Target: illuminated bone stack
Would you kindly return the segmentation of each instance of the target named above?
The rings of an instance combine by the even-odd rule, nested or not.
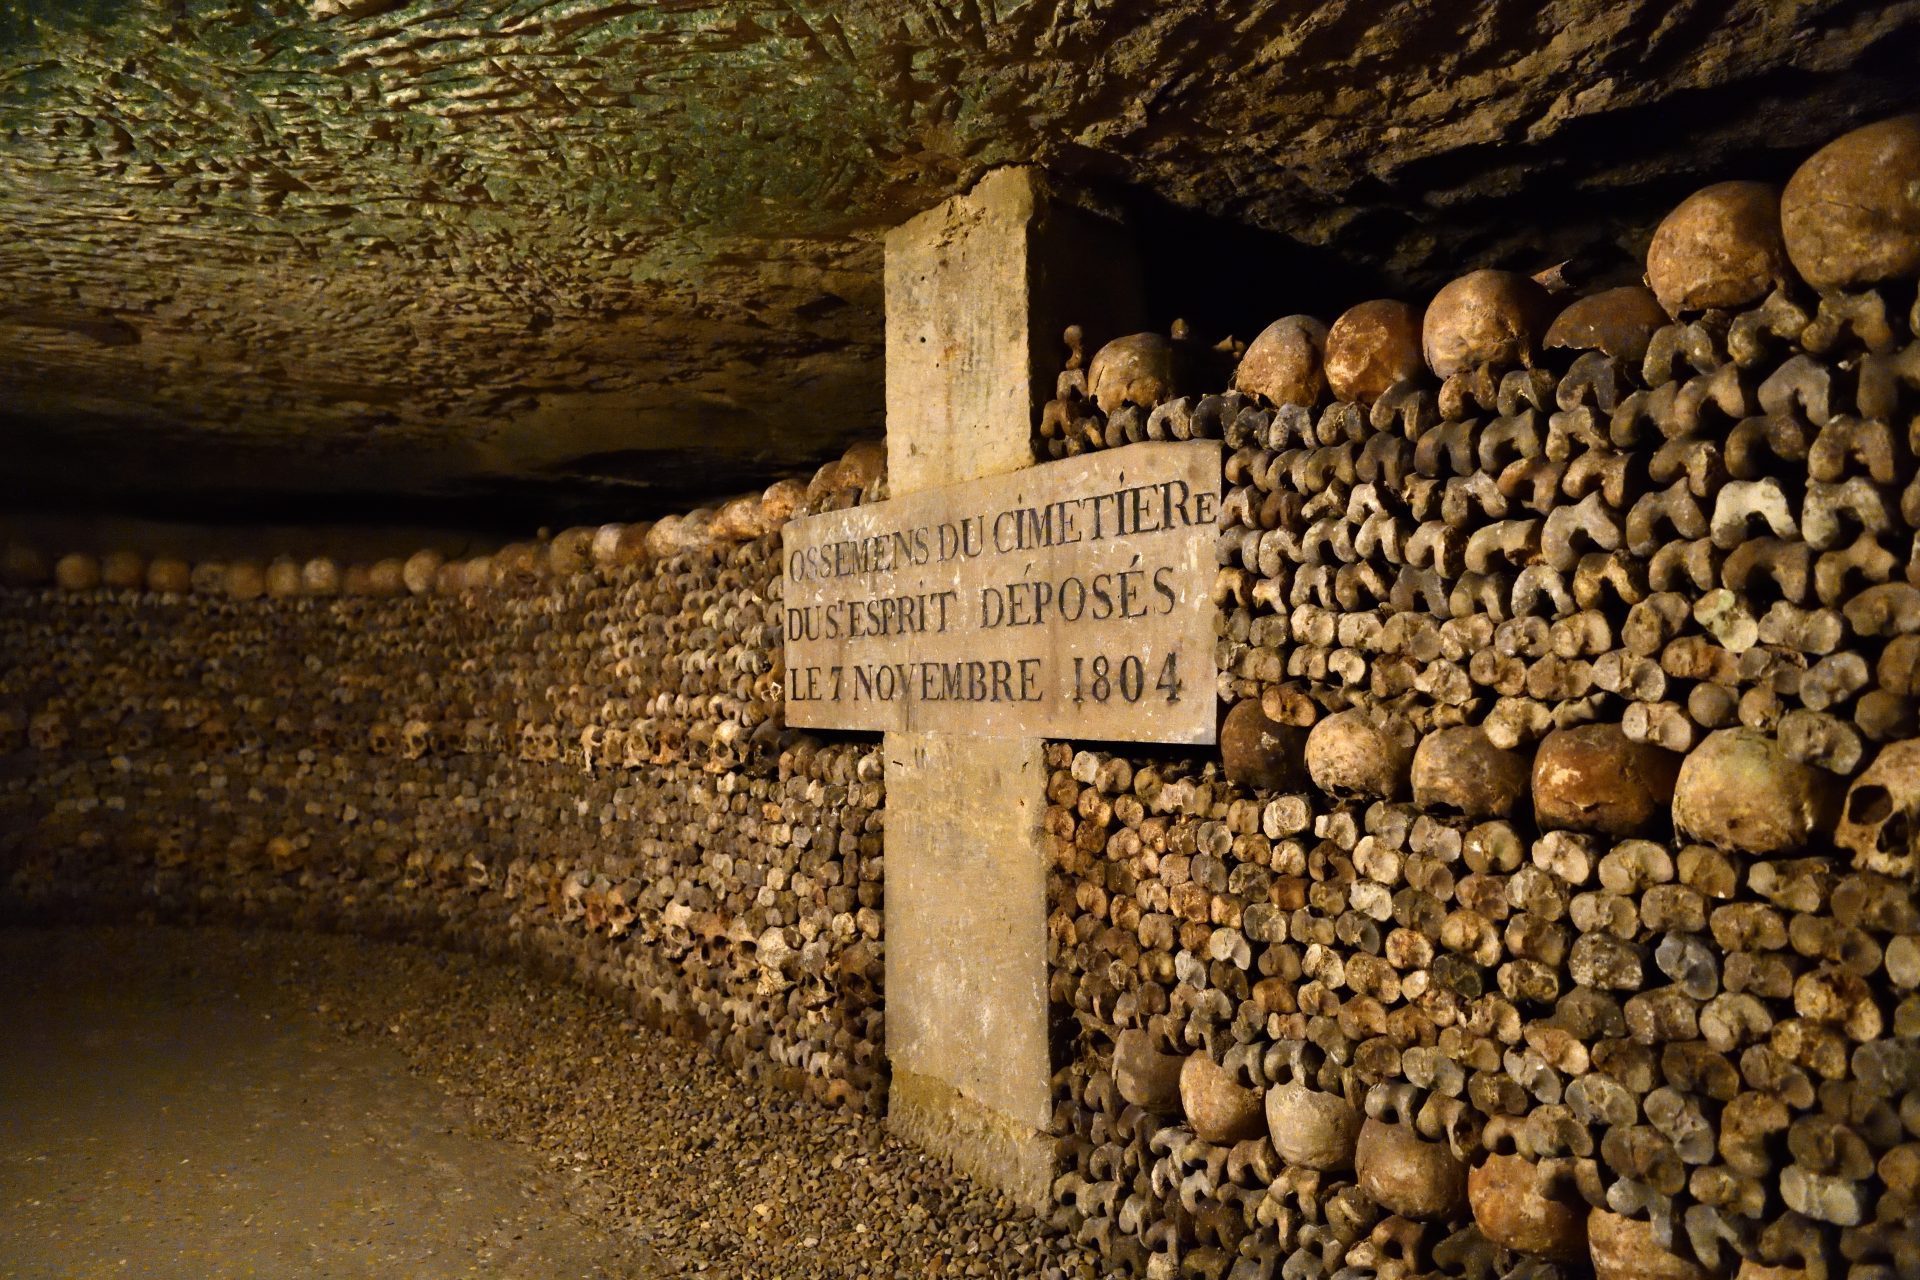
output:
[[[883,777],[873,740],[800,736],[782,726],[778,528],[792,514],[863,502],[883,493],[883,454],[862,446],[812,478],[650,525],[578,529],[464,558],[432,551],[366,565],[276,556],[192,565],[167,557],[7,554],[7,608],[0,612],[0,752],[4,752],[4,898],[23,912],[152,910],[167,918],[254,918],[435,936],[453,944],[528,955],[623,997],[647,1020],[708,1038],[741,1068],[846,1105],[877,1107],[886,1087],[881,1014]]]
[[[1653,236],[1646,283],[1573,297],[1511,272],[1471,271],[1419,308],[1385,300],[1356,306],[1330,324],[1288,315],[1246,344],[1229,380],[1183,336],[1136,335],[1072,359],[1037,426],[1036,449],[1062,457],[1150,438],[1222,439],[1225,492],[1217,587],[1224,721],[1218,757],[1182,760],[1055,748],[1047,791],[1053,994],[1064,1026],[1055,1118],[1065,1154],[1056,1217],[1126,1268],[1167,1276],[1586,1274],[1883,1280],[1920,1270],[1920,995],[1920,744],[1917,740],[1920,311],[1920,121],[1908,117],[1855,131],[1810,158],[1784,189],[1726,182],[1685,200]]]

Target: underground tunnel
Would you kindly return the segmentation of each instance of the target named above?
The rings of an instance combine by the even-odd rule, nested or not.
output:
[[[20,0],[0,18],[0,1153],[0,1276],[1023,1277],[1070,1280],[1917,1280],[1920,1260],[1920,8],[1912,4],[1007,4],[314,0]]]

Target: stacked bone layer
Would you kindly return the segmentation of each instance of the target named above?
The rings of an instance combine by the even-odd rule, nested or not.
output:
[[[1222,438],[1227,454],[1217,590],[1223,726],[1219,758],[1187,761],[1054,748],[1045,831],[1052,851],[1051,988],[1063,1028],[1055,1119],[1065,1150],[1057,1219],[1129,1271],[1238,1280],[1457,1275],[1890,1280],[1920,1271],[1920,919],[1915,890],[1920,830],[1920,557],[1920,307],[1920,117],[1849,133],[1810,159],[1782,191],[1743,181],[1706,188],[1672,212],[1651,244],[1646,283],[1573,299],[1521,274],[1477,270],[1420,306],[1365,302],[1332,323],[1287,316],[1236,353],[1141,333],[1071,361],[1039,423],[1036,448],[1058,457],[1143,439]],[[1236,355],[1229,389],[1202,395],[1209,362]]]
[[[714,1040],[738,1066],[828,1099],[868,1109],[883,1100],[882,767],[872,744],[795,735],[781,727],[778,524],[795,511],[827,509],[879,493],[879,455],[864,448],[804,485],[787,481],[762,496],[653,525],[580,530],[453,564],[431,555],[361,567],[323,561],[194,565],[123,555],[58,559],[53,588],[15,585],[0,600],[0,894],[15,909],[141,907],[170,918],[242,915],[352,929],[424,931],[470,947],[524,952],[625,997],[649,1020]],[[45,572],[29,552],[7,558],[16,583]]]

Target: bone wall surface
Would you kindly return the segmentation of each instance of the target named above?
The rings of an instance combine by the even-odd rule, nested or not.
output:
[[[1873,136],[1877,167],[1845,171],[1842,138],[1778,192],[1749,183],[1707,189],[1656,232],[1646,288],[1575,300],[1523,277],[1476,272],[1420,308],[1369,302],[1328,325],[1296,315],[1230,352],[1143,333],[1073,357],[1036,429],[1036,452],[1059,458],[1145,439],[1222,438],[1226,495],[1216,585],[1223,722],[1219,753],[1192,757],[1055,742],[1049,754],[1050,982],[1056,1017],[1057,1222],[1126,1272],[1229,1280],[1492,1275],[1881,1280],[1920,1274],[1920,910],[1916,910],[1920,479],[1919,231],[1909,197],[1875,198],[1920,173],[1920,124],[1908,117]],[[1819,223],[1833,209],[1886,210],[1877,232]]]
[[[12,915],[145,913],[168,919],[246,918],[344,930],[407,934],[538,959],[624,999],[645,1022],[711,1040],[736,1066],[834,1102],[870,1110],[886,1095],[881,999],[884,782],[875,740],[810,738],[783,730],[779,696],[778,538],[766,515],[856,502],[878,473],[832,465],[814,487],[779,485],[766,498],[652,526],[585,530],[448,565],[435,554],[340,571],[329,562],[219,565],[68,556],[55,567],[65,588],[14,586],[0,595],[0,895]],[[32,555],[16,550],[8,565],[17,580],[37,576]]]

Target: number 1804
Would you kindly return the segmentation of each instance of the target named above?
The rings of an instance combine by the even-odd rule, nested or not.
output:
[[[1148,663],[1136,655],[1128,655],[1116,661],[1104,654],[1090,657],[1079,656],[1072,658],[1072,688],[1068,699],[1077,704],[1087,702],[1106,703],[1118,699],[1131,703],[1139,703],[1148,693]],[[1150,688],[1155,692],[1164,696],[1167,703],[1178,703],[1182,685],[1177,669],[1177,654],[1168,654]]]

